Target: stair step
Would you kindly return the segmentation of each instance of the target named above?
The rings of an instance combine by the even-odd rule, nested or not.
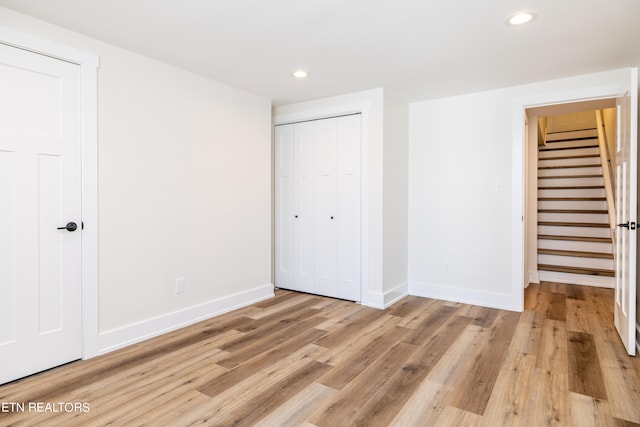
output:
[[[587,223],[565,222],[542,221],[538,221],[538,226],[547,226],[570,227],[577,227],[600,228],[609,228],[609,223]]]
[[[538,201],[602,201],[606,201],[606,197],[540,197],[539,196]]]
[[[580,214],[606,214],[609,212],[606,210],[591,210],[569,209],[538,209],[539,214],[540,213],[557,213]]]
[[[547,159],[570,158],[599,157],[600,154],[599,147],[595,146],[594,147],[574,148],[570,148],[559,150],[540,150],[538,158],[541,159]]]
[[[540,146],[539,149],[540,152],[545,151],[545,152],[550,151],[564,150],[582,148],[587,148],[598,147],[598,141],[590,138],[591,139],[581,139],[565,140],[554,142],[548,142],[548,144],[544,146]]]
[[[591,189],[559,189],[555,188],[539,189],[538,193],[538,197],[550,197],[554,198],[563,197],[569,197],[602,198],[606,197],[604,186],[599,188]]]
[[[540,190],[564,190],[585,189],[603,189],[606,187],[602,186],[595,185],[593,186],[548,186],[546,187],[542,186],[538,186],[539,191]]]
[[[578,274],[592,275],[610,277],[615,277],[615,273],[613,270],[601,269],[586,268],[578,267],[570,267],[558,266],[550,265],[538,264],[538,270],[545,271],[561,272],[565,273]]]
[[[585,129],[573,130],[569,131],[557,132],[547,132],[546,137],[547,142],[567,140],[578,138],[597,138],[598,133],[596,128],[587,128]]]
[[[553,249],[538,249],[538,254],[549,255],[565,256],[576,257],[589,258],[610,259],[614,258],[613,254],[607,253],[594,252],[576,251],[563,250]]]
[[[586,168],[599,167],[601,166],[599,162],[598,163],[586,164],[563,165],[543,166],[539,166],[538,168],[539,170],[556,169],[561,169],[582,168]]]
[[[595,164],[601,167],[601,163],[599,153],[597,155],[593,155],[568,159],[550,159],[538,158],[538,168],[549,167],[560,167],[571,166],[582,167]]]
[[[538,234],[538,240],[554,240],[577,241],[587,242],[608,243],[612,243],[611,238],[604,238],[581,236],[575,236],[553,235],[542,235]]]
[[[573,226],[553,226],[538,225],[537,230],[538,234],[543,235],[568,236],[590,237],[597,238],[611,238],[611,232],[610,228],[598,227],[583,227],[579,225]]]
[[[583,174],[581,175],[565,175],[543,176],[538,176],[538,179],[567,179],[588,178],[601,178],[603,174]]]

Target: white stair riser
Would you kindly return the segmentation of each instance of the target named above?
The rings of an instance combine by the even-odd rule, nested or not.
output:
[[[539,271],[539,277],[540,281],[546,281],[551,282],[573,284],[589,286],[594,286],[611,288],[615,288],[615,277],[611,277],[591,275],[585,275],[568,273],[558,272]]]
[[[552,240],[538,239],[538,248],[543,249],[550,249],[574,251],[582,251],[612,254],[612,245],[609,243],[576,241],[560,240]]]
[[[544,235],[565,236],[581,236],[586,237],[609,238],[611,236],[609,228],[581,227],[546,226],[540,225],[542,226],[538,226],[538,234]]]
[[[593,186],[603,186],[604,182],[602,177],[588,178],[573,178],[570,177],[566,178],[558,178],[542,179],[538,179],[538,186],[542,188],[555,187],[559,187],[576,186],[580,187]]]
[[[547,198],[552,197],[556,198],[565,197],[581,197],[598,198],[602,198],[606,197],[604,188],[597,188],[593,189],[538,189],[538,198]]]
[[[587,167],[583,168],[574,168],[552,169],[541,169],[537,172],[539,177],[557,176],[565,176],[569,177],[581,175],[602,175],[601,167]]]
[[[538,167],[568,166],[587,165],[601,164],[599,154],[596,157],[579,158],[567,159],[540,159],[538,162]]]
[[[583,156],[588,155],[595,156],[599,155],[599,147],[590,147],[588,148],[582,148],[562,150],[542,151],[539,152],[539,159],[548,159],[561,157],[574,156]]]
[[[597,129],[589,129],[587,130],[580,130],[572,131],[557,133],[553,133],[547,134],[546,141],[552,141],[568,139],[581,138],[597,138]]]
[[[614,270],[614,260],[610,259],[590,258],[567,256],[563,256],[540,254],[538,257],[538,264],[568,267],[575,267],[590,268],[610,270]]]
[[[594,214],[572,213],[550,213],[540,212],[538,215],[538,221],[545,222],[564,222],[587,223],[594,223],[607,224],[609,220],[608,214]]]
[[[575,210],[579,209],[586,210],[607,210],[607,205],[605,201],[561,201],[543,200],[538,202],[538,209],[571,209]]]
[[[560,141],[556,142],[552,141],[547,141],[547,145],[542,148],[541,146],[540,151],[544,151],[546,149],[553,149],[562,148],[575,147],[598,146],[598,142],[597,138],[593,139],[580,140]]]

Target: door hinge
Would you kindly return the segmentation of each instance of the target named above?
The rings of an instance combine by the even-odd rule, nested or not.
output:
[[[636,228],[636,223],[634,222],[630,222],[630,230],[635,230]]]
[[[81,221],[81,230],[85,229],[84,228],[84,223],[85,222]]]

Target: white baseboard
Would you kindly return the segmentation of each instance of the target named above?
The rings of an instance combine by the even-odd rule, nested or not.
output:
[[[247,306],[274,296],[274,287],[271,283],[246,291],[231,295],[212,301],[126,326],[101,333],[98,338],[99,346],[98,355],[104,354],[189,325],[210,318]]]
[[[611,288],[615,288],[615,278],[609,277],[586,275],[575,274],[558,272],[540,271],[539,276],[540,281],[541,281],[572,284],[598,287]]]
[[[408,283],[403,283],[384,293],[377,293],[369,292],[366,298],[362,298],[361,304],[370,307],[380,309],[385,309],[408,295],[408,291],[409,287]]]
[[[449,286],[416,282],[409,282],[409,295],[424,297],[487,307],[514,311],[518,311],[518,302],[514,300],[514,296],[510,294],[482,291],[465,288],[457,288]]]
[[[539,271],[535,270],[536,271],[529,271],[528,276],[528,280],[529,278],[527,285],[532,283],[535,284],[539,284],[540,282],[540,280]]]

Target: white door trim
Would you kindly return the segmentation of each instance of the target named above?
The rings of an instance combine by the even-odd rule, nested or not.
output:
[[[370,276],[369,272],[370,256],[369,252],[370,238],[370,132],[370,103],[359,103],[293,113],[274,116],[273,125],[281,125],[303,121],[334,117],[349,114],[361,114],[362,139],[361,200],[361,287],[360,303],[366,305],[376,297],[370,296],[369,286]]]
[[[623,83],[592,87],[587,87],[577,90],[547,93],[524,97],[514,98],[512,104],[512,241],[512,306],[514,310],[523,311],[524,307],[524,282],[525,232],[524,221],[526,192],[524,187],[526,170],[525,159],[525,131],[526,109],[575,102],[615,98],[625,93],[625,87]]]
[[[84,229],[81,235],[82,243],[82,310],[83,360],[98,355],[98,336],[99,332],[98,313],[98,179],[97,126],[97,69],[99,65],[99,57],[76,49],[0,26],[0,43],[59,59],[79,65],[81,70],[81,108],[82,192],[82,218]]]

